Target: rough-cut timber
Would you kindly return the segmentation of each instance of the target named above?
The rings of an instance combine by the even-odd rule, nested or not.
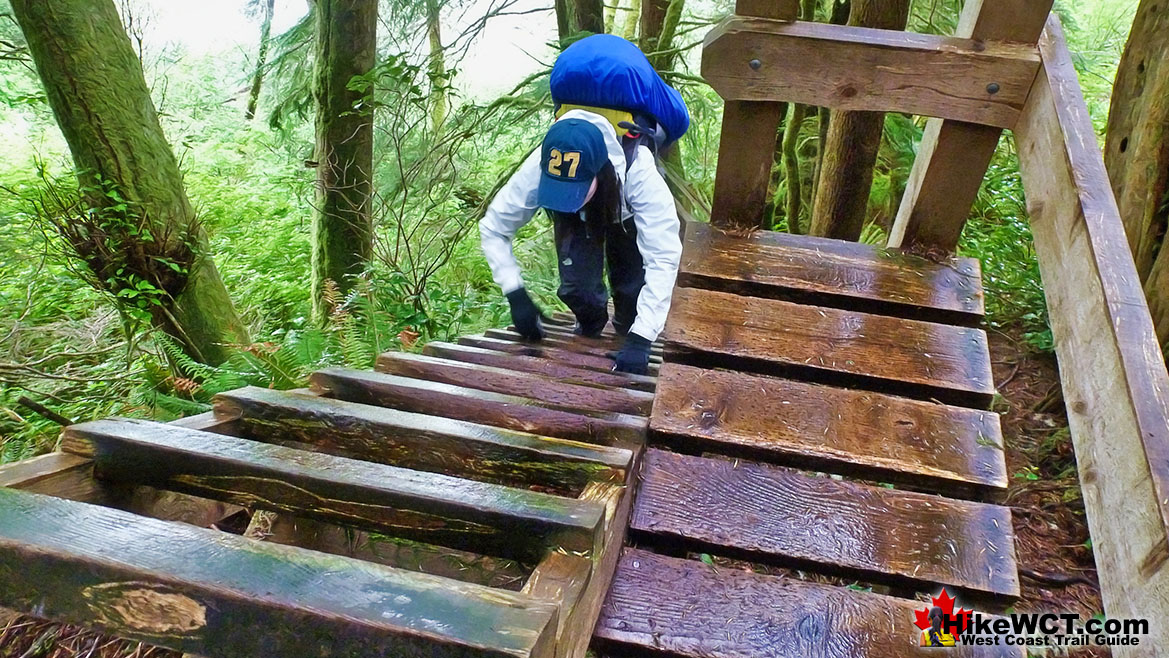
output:
[[[421,355],[389,352],[378,357],[376,368],[379,372],[456,385],[504,394],[528,397],[538,397],[563,406],[598,411],[647,415],[653,403],[653,394],[648,392],[564,383],[539,375],[494,367],[482,366]]]
[[[783,379],[719,370],[707,370],[670,363],[663,365],[651,428],[656,440],[690,451],[707,451],[755,458],[908,484],[953,496],[956,489],[982,493],[1006,488],[1007,478],[999,416],[995,413],[907,399],[873,392],[855,391]]]
[[[680,286],[701,288],[951,324],[975,326],[983,319],[984,303],[980,265],[976,259],[964,258],[937,263],[901,252],[854,243],[761,230],[743,238],[731,235],[705,224],[691,222],[687,226],[678,280]]]
[[[960,405],[987,408],[994,393],[986,336],[982,330],[833,309],[689,288],[677,288],[664,334],[668,352],[690,365],[725,365],[828,383],[853,385]]]
[[[620,341],[612,339],[593,340],[570,335],[548,333],[538,344],[546,344],[552,347],[604,357],[609,359],[609,369],[611,370],[613,362],[612,353],[621,347]],[[523,337],[514,331],[499,329],[488,329],[484,335],[489,337],[514,341],[524,341]],[[655,355],[651,355],[651,362],[661,362]],[[656,352],[656,347],[651,347],[651,353]]]
[[[789,22],[733,16],[716,26],[705,38],[702,59],[702,76],[727,101],[786,101],[844,110],[895,111],[954,119],[1010,128],[1019,116],[1040,62],[1034,45],[968,39],[803,21]],[[1000,86],[995,94],[987,90],[991,83]],[[758,59],[758,69],[749,64]]]
[[[213,658],[233,656],[305,656],[430,657],[442,650],[446,655],[503,658],[552,656],[556,619],[555,608],[527,596],[305,550],[258,542],[220,532],[160,521],[108,509],[0,487],[0,604],[70,623],[91,624],[115,634]]]
[[[537,492],[305,451],[141,420],[109,419],[70,426],[63,435],[62,449],[94,459],[96,478],[165,488],[249,507],[288,512],[320,520],[493,555],[531,560],[540,558],[547,550],[559,548],[587,553],[596,549],[603,527],[601,506]]]
[[[1060,365],[1060,373],[1106,612],[1109,617],[1161,618],[1169,608],[1169,380],[1091,122],[1061,28],[1053,18],[1039,46],[1046,62],[1016,133],[1028,207]],[[1169,624],[1153,624],[1147,646],[1169,646]],[[1144,647],[1115,647],[1116,656],[1148,656]]]
[[[254,387],[250,387],[215,396],[215,411],[223,418],[238,418],[244,438],[299,447],[310,446],[321,452],[403,467],[516,486],[541,485],[568,491],[580,490],[588,481],[599,479],[622,481],[633,456],[628,450],[585,444],[478,425],[461,421]]]
[[[427,343],[423,351],[426,355],[485,366],[517,370],[544,376],[558,381],[596,386],[603,386],[632,389],[649,392],[654,391],[654,381],[652,377],[612,372],[605,372],[576,367],[537,357],[507,354],[487,349],[441,342]]]
[[[667,544],[680,543],[798,568],[845,575],[870,581],[930,588],[937,582],[977,593],[1011,598],[1019,595],[1011,517],[1008,508],[807,475],[797,471],[740,461],[682,455],[651,449],[646,452],[630,529],[643,538]]]
[[[919,658],[933,653],[916,648],[920,631],[914,624],[914,611],[924,608],[919,602],[851,590],[847,588],[752,573],[738,569],[717,569],[696,561],[667,557],[636,549],[625,550],[595,633],[599,648],[613,655],[641,655],[673,658]],[[1022,650],[1009,647],[962,647],[939,652],[950,658],[1023,658]]]
[[[482,336],[465,336],[458,339],[458,344],[488,349],[505,353],[539,357],[578,367],[608,372],[612,371],[615,361],[609,357],[582,353],[551,346]],[[654,364],[650,365],[652,371]]]
[[[551,437],[609,445],[620,443],[630,444],[644,441],[648,423],[644,417],[563,407],[538,399],[499,394],[458,386],[380,373],[336,368],[329,368],[314,373],[310,378],[315,391],[328,397],[353,402],[448,418]]]

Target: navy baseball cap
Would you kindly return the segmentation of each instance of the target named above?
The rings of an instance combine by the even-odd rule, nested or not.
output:
[[[557,121],[548,131],[542,143],[540,165],[542,175],[538,187],[537,202],[540,207],[559,212],[572,213],[579,211],[584,204],[593,181],[608,160],[607,149],[603,134],[598,127],[583,119],[570,118]]]

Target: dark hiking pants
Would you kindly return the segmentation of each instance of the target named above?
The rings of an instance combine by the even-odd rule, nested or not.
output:
[[[560,280],[558,295],[574,314],[582,332],[586,334],[598,334],[608,319],[608,293],[603,281],[603,274],[606,261],[615,310],[613,321],[614,329],[621,335],[627,334],[635,319],[637,299],[645,280],[643,261],[636,242],[637,234],[632,218],[620,223],[609,223],[603,229],[587,225],[578,214],[553,213],[553,222]]]

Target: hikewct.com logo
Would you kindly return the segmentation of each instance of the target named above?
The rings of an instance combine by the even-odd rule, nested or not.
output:
[[[920,629],[919,646],[941,648],[964,645],[971,646],[1077,647],[1090,646],[1135,646],[1141,644],[1141,636],[1148,635],[1150,626],[1148,619],[1108,619],[1100,617],[1085,618],[1075,613],[1015,613],[1005,616],[989,615],[962,608],[955,609],[956,600],[944,588],[939,595],[932,597],[931,605],[915,611],[915,625]]]

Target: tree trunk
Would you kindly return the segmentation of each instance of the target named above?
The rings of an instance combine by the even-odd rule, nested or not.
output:
[[[605,6],[605,32],[612,34],[615,32],[616,18],[617,14],[621,12],[621,0],[611,0],[612,4]]]
[[[884,112],[841,111],[833,112],[828,131],[819,183],[810,231],[814,235],[857,241],[863,228],[876,160],[883,132]],[[852,0],[849,25],[895,30],[904,30],[907,21],[909,5],[908,0]]]
[[[684,0],[644,0],[641,6],[641,20],[639,46],[658,71],[672,71],[677,54],[674,50],[674,36],[684,8]]]
[[[84,202],[91,211],[61,227],[75,250],[93,272],[96,285],[135,303],[149,314],[154,325],[173,337],[192,358],[215,365],[226,359],[230,351],[223,344],[249,341],[207,248],[208,243],[187,198],[176,159],[164,135],[138,60],[112,0],[13,0],[12,6],[45,87],[47,97],[72,153]]]
[[[558,35],[562,45],[571,37],[582,32],[605,33],[604,12],[602,0],[555,0],[555,10],[557,19]]]
[[[622,35],[625,39],[632,42],[636,42],[638,25],[641,15],[641,8],[642,0],[631,0],[631,4],[626,16],[623,28]]]
[[[443,48],[441,36],[440,5],[439,0],[426,0],[426,21],[430,51],[428,58],[428,75],[431,86],[430,105],[432,129],[436,135],[441,132],[448,109],[447,73],[445,67],[445,53]]]
[[[828,128],[830,124],[830,108],[820,107],[817,112],[818,132],[816,161],[814,166],[810,192],[809,205],[814,213],[827,140]],[[851,8],[851,0],[832,0],[828,12],[828,20],[830,24],[842,25],[847,23]]]
[[[275,0],[264,0],[264,12],[257,62],[245,115],[248,120],[254,119],[267,63],[267,59],[274,9]]]
[[[766,200],[763,211],[764,220],[762,226],[767,230],[773,230],[784,216],[784,205],[779,191],[780,185],[785,179],[786,172],[783,166],[783,145],[786,139],[787,123],[782,119],[788,115],[789,103],[784,102],[780,104],[779,112],[781,119],[778,127],[766,195]]]
[[[802,206],[802,182],[800,174],[797,147],[800,130],[808,111],[816,109],[810,106],[801,104],[793,104],[791,114],[781,146],[787,186],[787,200],[785,213],[788,221],[788,231],[793,234],[801,234],[800,217]]]
[[[356,76],[367,74],[375,66],[377,13],[377,0],[318,0],[316,64],[314,94],[317,104],[316,135],[317,180],[316,209],[312,230],[312,296],[314,316],[319,323],[331,312],[331,300],[326,298],[330,280],[342,295],[351,288],[353,278],[362,273],[372,253],[372,231],[371,208],[373,145],[372,115],[363,101],[365,93],[348,89],[349,82]]]

